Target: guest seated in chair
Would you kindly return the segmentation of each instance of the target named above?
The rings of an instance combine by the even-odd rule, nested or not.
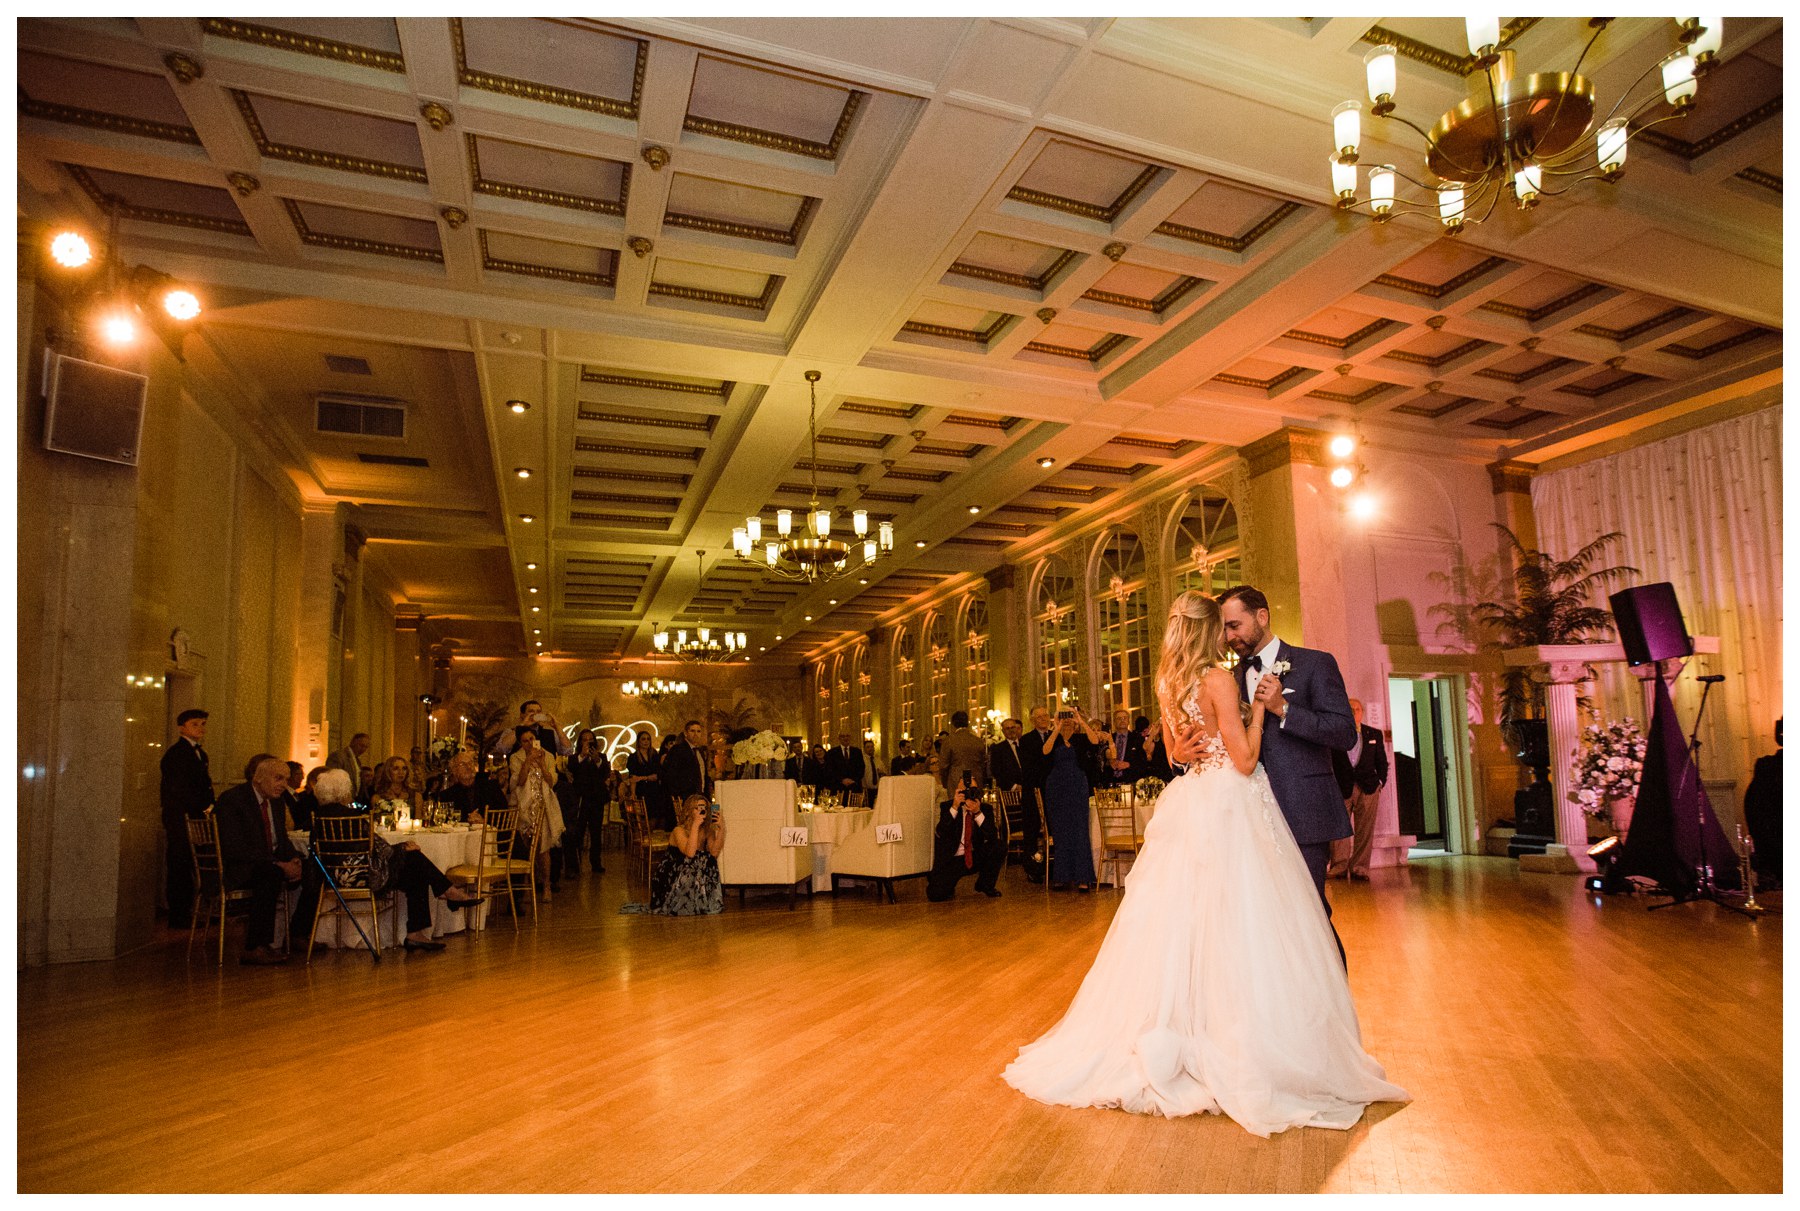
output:
[[[953,802],[941,809],[934,835],[934,862],[927,881],[928,901],[939,902],[953,899],[959,879],[970,874],[976,875],[975,890],[994,899],[1001,895],[995,885],[1005,861],[1006,845],[999,835],[994,817],[981,802],[977,788],[962,784],[955,788]]]
[[[439,868],[410,840],[395,848],[377,835],[374,839],[374,850],[369,867],[348,867],[332,871],[333,879],[341,886],[375,886],[378,895],[401,891],[407,903],[407,932],[403,947],[409,951],[440,951],[446,945],[433,939],[429,896],[436,895],[454,912],[479,903],[484,898],[452,885]],[[362,815],[364,810],[352,805],[349,778],[345,771],[333,769],[320,774],[315,790],[319,805],[315,812],[316,819]],[[316,877],[317,865],[310,867]],[[320,894],[331,894],[321,887]]]
[[[503,809],[507,806],[503,791],[491,778],[479,772],[477,755],[473,751],[465,750],[454,755],[449,762],[449,778],[440,796],[450,804],[463,820],[476,824],[482,823],[484,810]]]
[[[230,889],[248,889],[252,892],[242,964],[249,965],[273,965],[286,962],[288,956],[274,948],[277,903],[289,884],[300,879],[300,857],[289,839],[285,795],[288,773],[286,761],[269,754],[259,754],[246,765],[247,781],[220,794],[215,807],[224,883]]]
[[[709,915],[723,911],[723,892],[717,859],[725,845],[725,827],[717,809],[702,795],[693,795],[684,800],[675,829],[671,833],[668,847],[651,877],[651,901],[624,905],[620,912],[668,915]]]

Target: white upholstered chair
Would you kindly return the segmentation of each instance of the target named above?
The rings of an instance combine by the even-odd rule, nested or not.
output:
[[[718,860],[721,883],[726,889],[737,888],[741,905],[747,888],[786,888],[789,892],[789,909],[793,908],[802,883],[810,894],[814,859],[810,845],[781,846],[781,829],[801,826],[805,821],[797,812],[796,782],[786,779],[726,780],[716,784],[716,794],[727,840]]]
[[[939,783],[929,775],[885,776],[878,785],[872,823],[835,846],[831,860],[831,877],[834,894],[841,878],[874,879],[891,903],[895,901],[893,882],[900,879],[922,878],[929,874],[933,859],[933,836],[938,817]],[[878,840],[884,825],[900,824],[902,839],[885,843]]]

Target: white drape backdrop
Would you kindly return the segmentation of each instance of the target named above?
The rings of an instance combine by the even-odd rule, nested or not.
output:
[[[1690,730],[1701,692],[1695,674],[1725,673],[1727,681],[1714,687],[1701,731],[1703,778],[1736,780],[1733,802],[1714,801],[1728,828],[1738,818],[1754,758],[1774,751],[1773,724],[1781,713],[1782,605],[1782,412],[1779,405],[1542,476],[1532,486],[1540,547],[1563,558],[1605,531],[1623,532],[1607,563],[1635,566],[1640,573],[1628,583],[1672,582],[1690,634],[1718,635],[1722,654],[1697,659],[1676,685],[1675,700],[1684,733]],[[1638,681],[1618,664],[1603,666],[1595,702],[1607,718],[1644,717]]]

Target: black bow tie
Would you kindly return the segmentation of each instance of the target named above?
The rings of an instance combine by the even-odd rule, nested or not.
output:
[[[1247,667],[1252,670],[1261,671],[1263,666],[1260,654],[1256,654],[1249,658],[1247,663]]]

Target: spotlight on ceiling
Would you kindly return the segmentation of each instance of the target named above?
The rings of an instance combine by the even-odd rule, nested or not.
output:
[[[527,570],[535,571],[539,565],[535,562],[529,562],[525,565]]]
[[[58,234],[53,238],[50,250],[52,258],[62,267],[71,269],[84,267],[92,260],[92,249],[89,243],[81,234],[71,231],[66,231]]]
[[[1329,473],[1329,481],[1334,488],[1348,488],[1354,479],[1354,471],[1349,466],[1337,466]]]
[[[515,469],[515,475],[521,479],[529,479],[532,474],[531,469],[524,467],[519,467]]]
[[[1355,438],[1348,434],[1339,434],[1332,437],[1328,444],[1328,452],[1333,459],[1347,459],[1354,452],[1356,445]]]
[[[530,524],[536,521],[535,515],[523,513],[518,515],[520,522],[526,524]]]
[[[1038,461],[1039,468],[1048,469],[1055,465],[1055,459],[1050,457],[1041,457]]]
[[[520,399],[512,399],[507,401],[507,405],[514,414],[522,414],[529,410],[531,406],[528,402]]]
[[[201,311],[201,306],[197,297],[191,292],[184,289],[177,288],[168,290],[163,296],[162,304],[165,311],[172,319],[185,322],[197,318]]]
[[[915,544],[916,548],[923,549],[927,546],[926,540],[915,540]]]
[[[105,340],[114,345],[128,345],[135,341],[137,335],[136,324],[129,311],[124,308],[118,308],[102,316],[99,323],[101,333]]]
[[[1374,497],[1365,491],[1352,498],[1349,505],[1351,515],[1358,520],[1364,521],[1372,519],[1376,515],[1377,507]]]

